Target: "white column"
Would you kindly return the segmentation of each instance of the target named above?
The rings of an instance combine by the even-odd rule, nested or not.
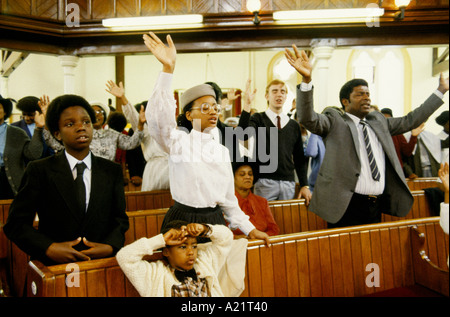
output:
[[[328,103],[328,99],[329,91],[328,93],[329,69],[329,60],[332,56],[333,52],[336,47],[336,39],[313,39],[310,44],[314,57],[315,61],[314,70],[314,102],[316,111],[320,112],[329,105]]]
[[[0,94],[3,98],[7,98],[9,97],[8,86],[8,77],[0,76]]]
[[[78,63],[79,58],[76,56],[67,55],[63,55],[58,57],[63,68],[64,78],[64,94],[73,94],[75,90],[75,69]]]

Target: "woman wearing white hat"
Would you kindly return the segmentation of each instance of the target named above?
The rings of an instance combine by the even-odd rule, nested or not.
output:
[[[269,244],[268,235],[256,229],[247,216],[240,208],[234,192],[234,179],[228,149],[214,139],[210,132],[217,124],[220,107],[216,102],[215,93],[210,85],[204,84],[193,87],[184,92],[180,100],[184,116],[179,117],[178,126],[175,117],[176,104],[171,87],[176,58],[176,49],[171,37],[167,35],[168,47],[153,33],[144,34],[144,42],[148,48],[163,65],[163,69],[159,76],[145,112],[150,133],[160,145],[169,155],[169,168],[170,190],[175,203],[166,214],[162,227],[172,220],[178,219],[190,222],[217,224],[226,224],[225,219],[229,224],[229,228],[238,228],[250,238],[263,239]],[[187,124],[192,124],[192,130],[182,128]]]

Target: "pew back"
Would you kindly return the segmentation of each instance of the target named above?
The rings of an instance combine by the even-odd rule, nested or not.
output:
[[[301,233],[272,238],[273,244],[269,249],[259,241],[249,242],[247,257],[246,289],[241,296],[258,297],[320,297],[341,296],[358,297],[389,289],[413,285],[415,280],[411,249],[410,227],[414,225],[427,236],[427,251],[440,267],[446,267],[446,259],[448,255],[448,236],[444,237],[443,232],[438,225],[439,217],[402,221],[370,225]],[[379,285],[372,285],[370,273],[377,273]]]
[[[173,200],[171,195],[170,190],[159,190],[155,191],[142,192],[140,191],[132,192],[125,192],[126,204],[126,211],[135,211],[139,210],[152,209],[167,208],[173,205]]]
[[[444,237],[439,225],[439,217],[326,230],[277,236],[271,238],[273,245],[269,248],[265,247],[261,241],[250,241],[248,246],[245,283],[247,287],[241,296],[246,297],[300,296],[313,297],[346,296],[354,297],[361,296],[388,289],[415,284],[417,278],[414,270],[410,231],[414,226],[427,237],[426,251],[430,258],[435,260],[440,266],[446,265],[446,259],[448,255],[448,237]],[[75,268],[65,265],[45,267],[39,262],[31,261],[28,268],[27,289],[28,296],[89,296],[138,296],[136,291],[123,274],[117,264],[115,257],[93,261],[77,262]],[[160,254],[155,254],[149,261],[160,259]]]

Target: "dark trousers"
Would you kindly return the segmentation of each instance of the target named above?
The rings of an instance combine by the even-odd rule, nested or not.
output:
[[[341,219],[336,223],[328,223],[328,228],[334,228],[367,224],[376,223],[381,222],[381,212],[382,207],[381,196],[376,197],[374,196],[370,196],[362,195],[354,193],[352,198],[346,211]]]

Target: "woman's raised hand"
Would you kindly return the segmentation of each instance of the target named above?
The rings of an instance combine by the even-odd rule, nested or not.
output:
[[[176,48],[172,40],[170,34],[166,37],[168,45],[166,46],[152,31],[147,34],[143,35],[144,42],[147,47],[152,54],[162,63],[163,67],[163,72],[173,73],[175,67],[176,59]]]

